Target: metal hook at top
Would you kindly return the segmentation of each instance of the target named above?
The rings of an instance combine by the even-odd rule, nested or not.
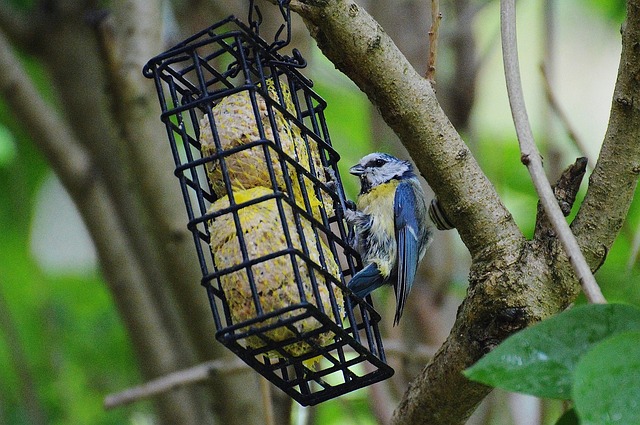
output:
[[[256,0],[249,0],[249,12],[248,19],[249,25],[252,31],[257,35],[259,35],[259,28],[263,21],[263,18],[259,8],[254,4]],[[258,18],[254,19],[254,11]]]
[[[269,45],[269,49],[274,52],[276,52],[289,44],[291,40],[291,21],[290,0],[276,0],[281,14],[285,22],[278,29],[275,34],[273,42]],[[263,21],[262,15],[258,7],[254,4],[256,0],[249,0],[249,15],[248,19],[251,30],[257,35],[259,35],[259,28]],[[286,31],[284,38],[281,38],[284,31]],[[254,19],[254,12],[256,16]]]
[[[275,35],[274,40],[270,47],[274,52],[284,47],[290,43],[291,39],[291,21],[290,0],[278,0],[278,4],[283,20],[284,18],[285,23],[281,25]],[[280,39],[281,34],[286,27],[286,36],[284,39]]]
[[[294,68],[306,68],[307,64],[306,60],[298,49],[294,48],[292,51],[292,56],[288,56],[286,55],[282,56],[283,60],[281,61],[270,61],[271,64],[275,64],[282,65]]]

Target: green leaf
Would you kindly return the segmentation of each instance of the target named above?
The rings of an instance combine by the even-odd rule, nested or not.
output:
[[[600,13],[605,17],[616,22],[623,22],[625,15],[625,9],[626,9],[624,0],[589,0],[585,3],[591,7],[595,10]]]
[[[13,162],[17,156],[15,143],[12,135],[7,128],[0,124],[0,168],[9,164]]]
[[[581,356],[594,345],[606,338],[621,332],[640,329],[640,310],[632,306],[620,304],[588,305],[576,307],[519,332],[508,338],[494,350],[464,372],[469,379],[510,391],[519,392],[541,397],[564,399],[570,399],[574,369]]]
[[[577,414],[574,409],[569,409],[571,410],[566,411],[558,420],[555,424],[556,425],[580,425],[580,422],[578,417]]]
[[[595,346],[581,358],[576,367],[573,393],[576,409],[583,425],[637,425],[640,417],[640,331],[631,331],[618,334],[607,339]]]

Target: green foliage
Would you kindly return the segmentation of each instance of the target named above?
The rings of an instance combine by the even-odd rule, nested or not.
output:
[[[36,4],[35,0],[9,0],[9,4],[10,3],[19,8],[23,9],[27,9],[31,8]]]
[[[631,206],[620,235],[617,237],[607,255],[606,261],[597,273],[596,277],[607,300],[612,303],[619,302],[640,306],[640,288],[638,284],[640,280],[640,269],[637,258],[633,258],[635,246],[638,242],[640,223],[640,197],[636,196]]]
[[[496,187],[506,206],[512,214],[516,222],[525,235],[530,237],[534,232],[537,203],[537,196],[526,167],[521,163],[518,143],[516,139],[500,140],[483,140],[479,141],[474,150],[474,154],[483,170],[489,179]]]
[[[325,425],[373,425],[377,423],[371,412],[366,391],[359,390],[339,399],[320,404],[316,407],[315,423]]]
[[[637,424],[640,417],[640,356],[640,331],[631,331],[617,334],[605,340],[586,353],[576,365],[573,397],[582,425]]]
[[[340,153],[341,157],[339,164],[339,169],[346,194],[350,199],[354,199],[359,190],[359,181],[354,177],[349,175],[348,169],[367,153],[371,152],[371,147],[369,117],[369,104],[366,98],[349,80],[345,81],[346,76],[337,81],[328,81],[324,80],[316,81],[314,88],[326,101],[328,105],[325,114],[334,148]]]
[[[9,164],[14,160],[16,154],[16,150],[15,143],[11,134],[5,126],[0,126],[0,169]]]
[[[597,274],[597,278],[600,285],[609,302],[616,302],[627,303],[635,305],[640,305],[640,292],[638,289],[638,283],[640,280],[640,270],[638,267],[626,268],[622,260],[627,260],[629,255],[629,251],[624,252],[618,245],[629,245],[625,244],[621,241],[614,244],[614,250],[612,250],[613,256],[620,252],[622,257],[619,262],[606,260],[608,261]]]
[[[10,143],[0,165],[0,195],[0,294],[7,308],[0,307],[0,365],[0,423],[15,425],[31,423],[26,409],[25,388],[32,385],[36,392],[33,404],[38,405],[49,424],[126,424],[134,412],[149,413],[149,405],[143,404],[106,413],[101,406],[104,395],[141,382],[128,338],[103,280],[96,272],[79,276],[67,275],[51,276],[42,271],[30,251],[29,240],[35,197],[44,179],[50,172],[43,158],[10,118],[8,111],[0,103],[0,129],[3,122],[12,128],[13,135],[8,142],[0,131],[0,145]],[[34,382],[24,382],[25,375]],[[16,360],[16,353],[25,357]]]
[[[468,378],[492,386],[542,397],[574,400],[577,412],[582,424],[605,424],[621,418],[619,424],[631,424],[631,418],[640,417],[637,401],[640,397],[640,310],[632,306],[620,304],[579,306],[517,333],[506,340],[465,372]]]
[[[587,0],[585,3],[599,13],[606,17],[606,18],[616,22],[622,22],[625,16],[626,8],[625,9],[626,2],[623,0]]]
[[[575,410],[573,409],[569,409],[562,415],[556,423],[555,425],[578,425],[580,424],[579,419]]]
[[[124,409],[106,415],[101,408],[104,395],[136,383],[139,378],[127,337],[104,284],[98,276],[68,277],[52,277],[43,275],[24,249],[23,243],[13,249],[0,251],[0,275],[3,281],[2,294],[9,305],[9,311],[3,313],[13,317],[20,336],[19,341],[5,341],[5,332],[0,331],[0,357],[4,366],[0,371],[0,380],[14,385],[3,385],[0,391],[2,398],[16,400],[5,407],[6,418],[0,422],[13,424],[28,423],[13,419],[25,415],[21,410],[24,400],[20,400],[20,387],[26,384],[19,381],[20,377],[12,358],[8,356],[6,343],[17,343],[21,345],[38,391],[39,400],[51,424],[79,424],[83,423],[112,424],[123,423],[133,410]]]

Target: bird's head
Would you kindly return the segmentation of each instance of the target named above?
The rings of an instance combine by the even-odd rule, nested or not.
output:
[[[366,193],[373,188],[377,186],[388,182],[394,179],[401,179],[414,177],[413,168],[409,161],[404,161],[384,153],[371,153],[362,158],[357,164],[350,168],[350,173],[360,178],[361,186],[361,193]]]

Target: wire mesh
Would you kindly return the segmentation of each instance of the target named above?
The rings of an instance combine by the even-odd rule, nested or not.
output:
[[[345,200],[337,165],[340,157],[332,147],[324,115],[326,104],[312,89],[312,83],[296,69],[305,65],[297,51],[292,58],[283,56],[235,17],[226,18],[148,61],[143,74],[154,79],[175,164],[194,241],[217,332],[215,337],[252,367],[302,405],[312,405],[392,376],[393,370],[386,363],[378,325],[380,318],[371,305],[349,296],[346,281],[361,268],[360,259],[349,243],[343,215]]]

